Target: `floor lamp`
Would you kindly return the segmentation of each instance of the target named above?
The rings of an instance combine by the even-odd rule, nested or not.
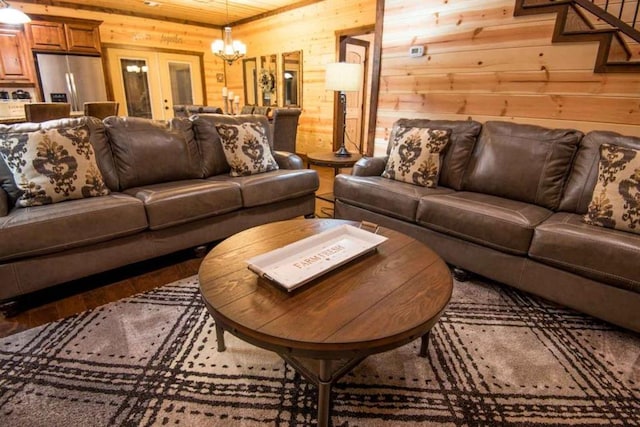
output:
[[[338,157],[347,157],[351,156],[345,145],[346,135],[346,91],[358,91],[362,90],[362,76],[363,70],[361,64],[340,62],[327,64],[325,78],[325,89],[339,92],[339,96],[342,109],[342,142],[340,148],[334,154]]]

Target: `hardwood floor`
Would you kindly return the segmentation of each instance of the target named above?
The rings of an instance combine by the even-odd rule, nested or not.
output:
[[[67,283],[29,296],[23,311],[16,315],[8,318],[0,317],[0,337],[5,337],[28,329],[73,315],[132,295],[150,290],[183,278],[197,274],[202,258],[198,258],[193,250],[186,250],[180,252]],[[313,166],[320,176],[320,187],[317,194],[330,193],[333,187],[333,169]],[[325,217],[331,213],[332,204],[321,200],[316,199],[316,216]]]

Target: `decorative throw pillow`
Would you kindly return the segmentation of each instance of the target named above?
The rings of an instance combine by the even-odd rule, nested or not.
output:
[[[600,149],[600,158],[598,174],[598,178],[588,210],[584,217],[586,223],[640,234],[640,151],[611,144],[601,144]]]
[[[4,134],[0,139],[0,155],[12,173],[17,186],[23,192],[16,202],[16,207],[28,207],[55,203],[65,200],[108,195],[109,191],[97,166],[94,152],[89,139],[89,128],[85,125],[72,128],[58,128],[25,133]]]
[[[440,167],[440,154],[449,143],[450,130],[436,130],[428,128],[407,127],[397,126],[392,134],[391,148],[386,166],[382,176],[388,178],[421,186],[433,188],[437,186]]]
[[[278,169],[278,165],[272,155],[265,129],[260,123],[247,122],[239,125],[219,124],[216,128],[220,136],[225,156],[228,163],[231,169],[230,176],[244,176],[266,172]]]

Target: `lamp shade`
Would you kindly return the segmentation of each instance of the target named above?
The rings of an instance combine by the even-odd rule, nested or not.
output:
[[[30,22],[31,20],[25,13],[17,9],[10,7],[4,0],[0,0],[0,23],[13,25],[24,24]]]
[[[347,91],[357,91],[361,90],[363,69],[361,64],[340,62],[338,63],[331,63],[326,65],[325,84],[325,89],[329,90],[346,92]]]

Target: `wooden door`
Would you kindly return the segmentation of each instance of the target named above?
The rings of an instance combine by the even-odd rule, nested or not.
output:
[[[347,106],[346,119],[346,129],[345,133],[346,137],[345,145],[349,151],[356,150],[361,153],[363,152],[363,139],[364,129],[365,107],[364,103],[365,97],[365,89],[367,86],[366,76],[368,75],[368,55],[370,42],[351,37],[345,37],[340,43],[339,62],[357,63],[362,65],[363,74],[361,90],[354,92],[346,92],[346,102]],[[338,149],[344,139],[339,125],[334,130],[334,149]],[[342,108],[336,108],[336,118],[335,123],[343,123]]]

